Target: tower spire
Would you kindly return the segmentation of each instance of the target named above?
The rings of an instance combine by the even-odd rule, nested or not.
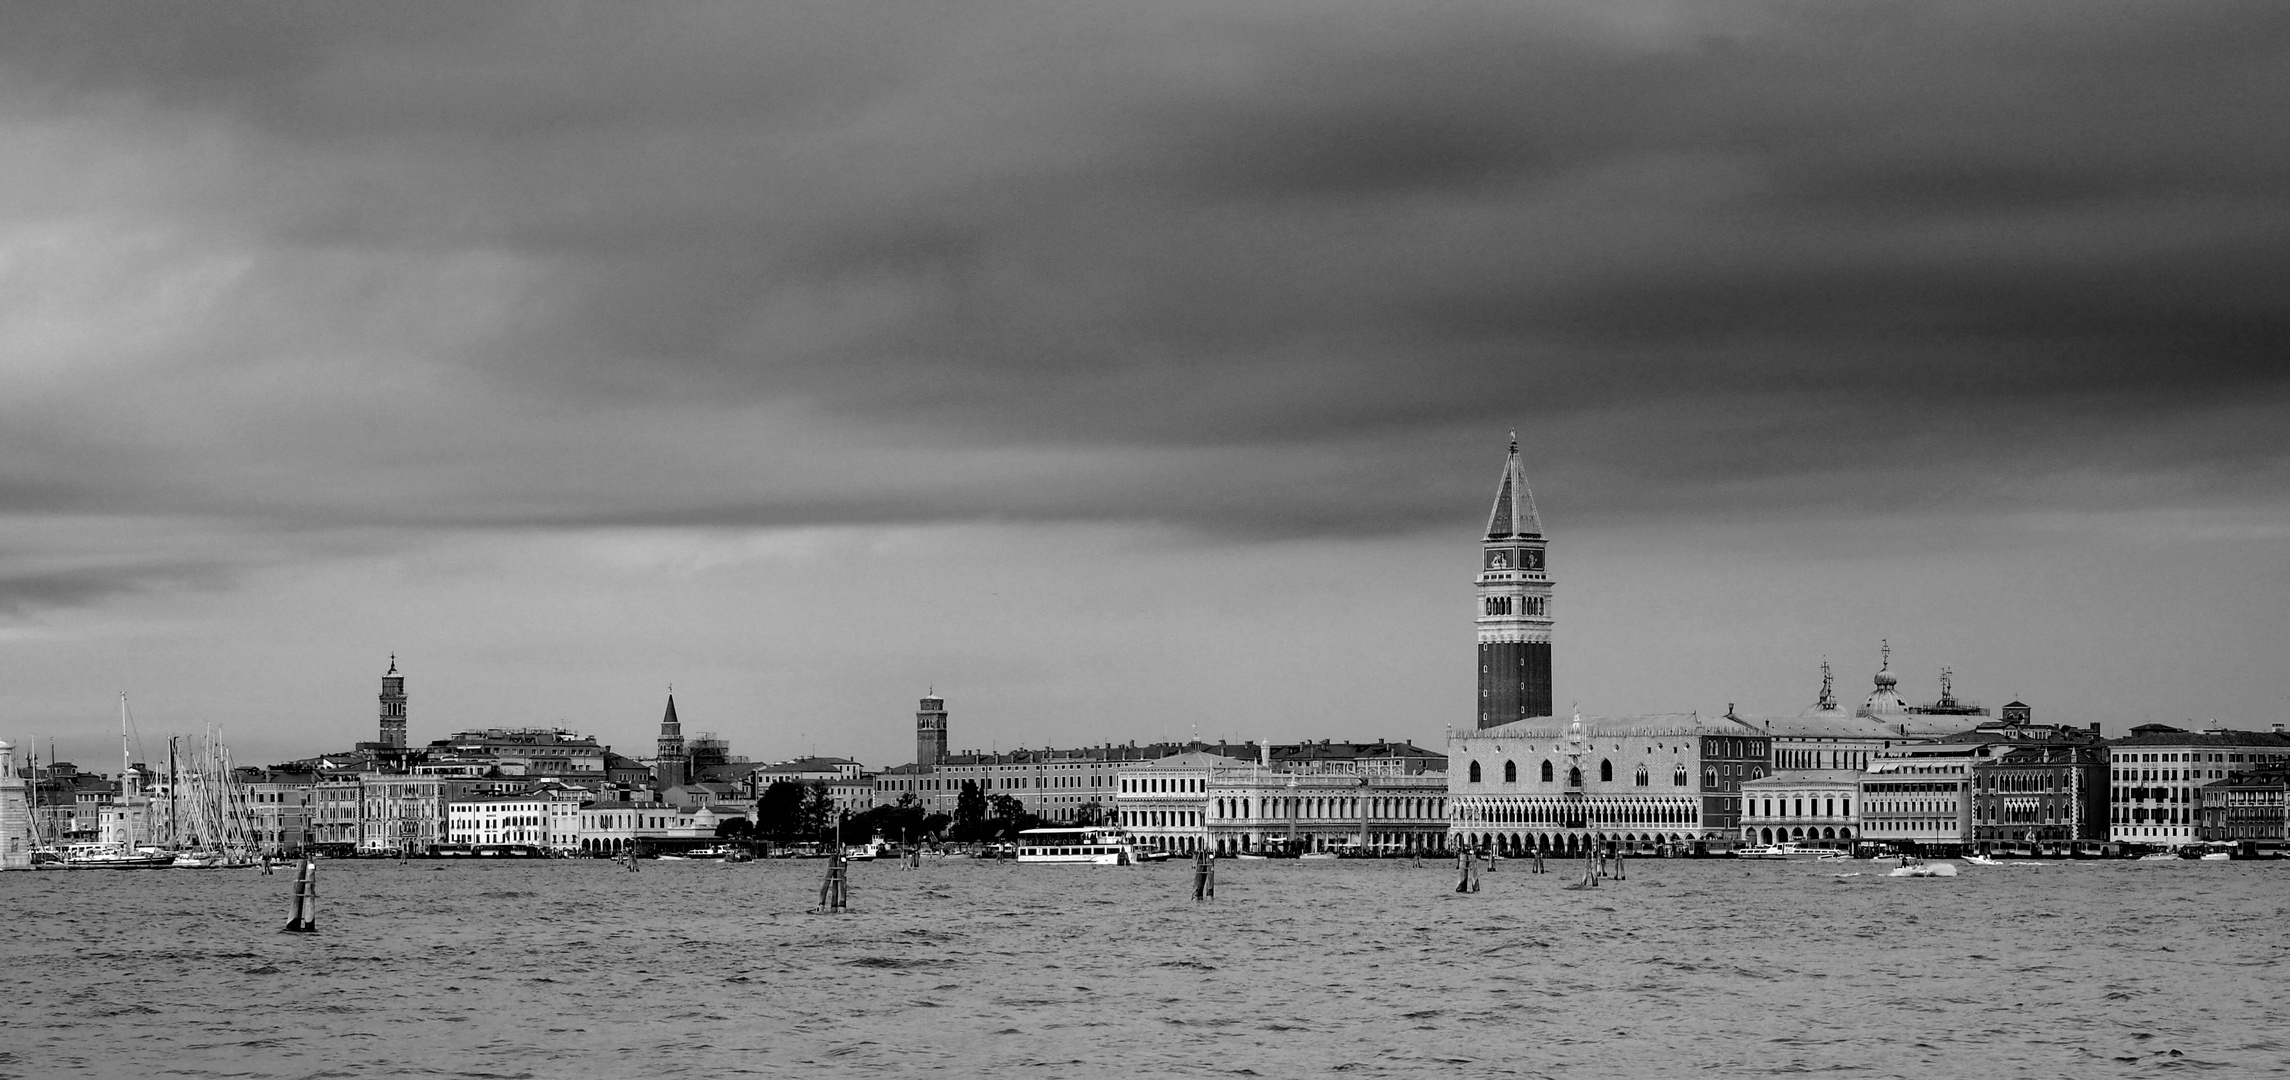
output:
[[[1828,660],[1825,656],[1821,662],[1822,684],[1817,704],[1818,710],[1826,712],[1835,711],[1837,707],[1834,691],[1832,668]]]
[[[1513,537],[1532,538],[1541,536],[1539,517],[1520,457],[1516,431],[1513,431],[1506,462],[1490,517],[1487,533],[1487,539],[1501,539]]]

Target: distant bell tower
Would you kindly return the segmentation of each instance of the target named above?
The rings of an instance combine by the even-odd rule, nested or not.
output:
[[[396,670],[394,654],[391,654],[389,668],[383,677],[379,703],[379,723],[378,742],[385,746],[402,749],[408,745],[408,731],[407,697],[404,686],[404,677]]]
[[[1514,433],[1482,547],[1482,568],[1478,581],[1479,729],[1553,714],[1551,651],[1553,582],[1547,577],[1546,546]]]
[[[685,784],[689,778],[685,744],[671,688],[656,745],[655,777],[658,789],[663,790]]]
[[[947,713],[944,700],[933,692],[921,698],[916,716],[917,749],[916,764],[924,766],[934,766],[945,761],[948,742]]]

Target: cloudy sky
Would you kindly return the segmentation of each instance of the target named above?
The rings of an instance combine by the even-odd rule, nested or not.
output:
[[[1518,430],[1554,546],[1558,698],[1593,712],[1804,708],[1829,657],[1847,694],[1864,694],[1883,638],[1916,700],[1952,665],[1959,694],[2075,722],[2290,720],[2290,136],[2290,10],[2278,4],[1425,3],[873,4],[11,5],[0,22],[0,735],[115,769],[116,694],[128,692],[144,739],[219,723],[244,760],[298,756],[371,738],[378,678],[394,651],[409,678],[416,740],[474,726],[566,725],[642,750],[672,683],[688,730],[719,731],[752,758],[836,751],[878,766],[910,760],[913,700],[932,687],[949,697],[958,749],[1201,736],[1439,739],[1473,717],[1472,573],[1509,431]]]

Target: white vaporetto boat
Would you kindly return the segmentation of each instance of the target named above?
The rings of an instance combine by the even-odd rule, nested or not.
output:
[[[1816,859],[1833,853],[1827,850],[1815,848],[1804,848],[1792,843],[1747,846],[1736,850],[1735,857],[1742,859],[1776,860],[1787,859]]]
[[[1021,864],[1131,865],[1139,861],[1134,845],[1123,830],[1117,827],[1076,827],[1072,828],[1043,828],[1023,831],[1018,835],[1016,859]]]

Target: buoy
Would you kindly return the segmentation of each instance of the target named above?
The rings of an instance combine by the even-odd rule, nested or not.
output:
[[[1195,853],[1195,870],[1193,884],[1193,898],[1197,903],[1214,897],[1214,853],[1204,849]]]
[[[292,915],[283,932],[310,933],[316,931],[315,918],[315,866],[313,861],[306,857],[300,863],[294,887]]]

